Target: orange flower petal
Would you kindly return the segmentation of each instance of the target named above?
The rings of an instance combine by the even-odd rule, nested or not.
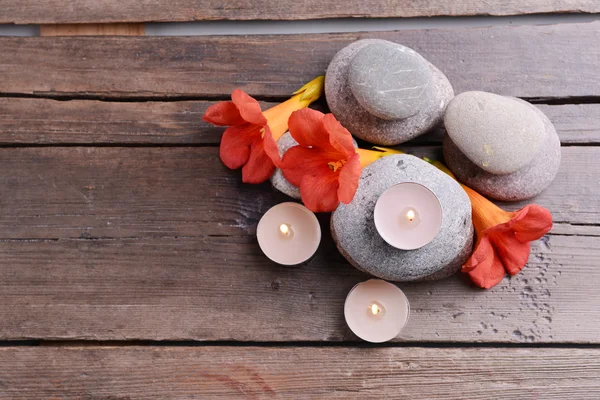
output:
[[[263,143],[264,149],[266,153],[269,157],[275,166],[278,167],[281,165],[281,160],[276,142],[269,127],[270,126],[265,126],[264,130]]]
[[[331,212],[335,210],[339,204],[338,191],[339,184],[337,174],[330,170],[330,173],[326,174],[321,174],[317,176],[312,176],[308,175],[303,178],[300,186],[300,190],[303,202],[308,209],[314,212]]]
[[[244,124],[245,122],[240,113],[236,105],[230,101],[223,101],[208,107],[202,118],[205,121],[220,126],[232,126]]]
[[[505,271],[500,261],[496,258],[489,259],[492,262],[487,262],[480,267],[468,272],[468,276],[469,275],[474,284],[482,288],[488,289],[496,285],[502,281],[505,275]]]
[[[294,146],[287,151],[284,155],[281,162],[281,167],[284,177],[293,185],[300,187],[302,180],[305,176],[314,176],[322,174],[326,174],[333,172],[328,166],[328,159],[324,157],[324,152],[314,149],[298,146]]]
[[[352,139],[352,136],[349,131],[344,128],[335,118],[332,114],[326,114],[323,119],[323,124],[329,135],[329,141],[332,146],[344,156],[339,158],[347,159],[356,153]]]
[[[481,264],[487,262],[485,261],[492,262],[488,259],[494,258],[493,249],[488,237],[484,236],[479,236],[476,244],[475,249],[471,256],[463,266],[462,268],[462,272],[467,272],[471,271]]]
[[[328,136],[323,124],[324,114],[312,109],[307,108],[293,112],[291,115],[288,122],[290,133],[299,145],[305,147],[325,147],[328,143]]]
[[[361,173],[360,156],[355,153],[341,169],[339,175],[339,181],[338,196],[340,201],[348,205],[352,200],[357,190]]]
[[[248,161],[242,169],[242,181],[246,183],[258,184],[267,180],[273,173],[275,169],[275,166],[271,159],[264,150],[263,141],[257,139],[251,147],[250,155]]]
[[[250,154],[250,146],[259,134],[259,127],[247,124],[237,126],[232,126],[226,129],[222,137],[220,147],[220,157],[223,163],[230,169],[236,169],[241,167],[248,161]]]
[[[520,242],[512,230],[495,236],[490,232],[491,239],[505,269],[511,275],[515,275],[523,269],[528,260],[530,252],[530,242]]]
[[[552,215],[547,209],[535,204],[531,204],[518,211],[517,212],[515,217],[509,222],[518,239],[522,242],[536,240],[545,235],[552,227]]]
[[[267,121],[262,113],[260,105],[256,100],[241,90],[237,89],[232,92],[232,101],[236,106],[242,118],[246,121],[253,124],[260,125],[261,127],[267,125]]]
[[[467,271],[471,279],[477,286],[488,289],[501,282],[505,275],[505,271],[503,266],[499,259],[494,252],[494,250],[489,241],[484,236],[477,246],[474,253],[462,269]]]

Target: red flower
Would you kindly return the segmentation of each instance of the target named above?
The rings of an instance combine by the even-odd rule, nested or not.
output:
[[[237,89],[232,93],[232,101],[220,102],[208,108],[203,116],[203,120],[219,126],[230,126],[225,131],[221,140],[220,155],[222,162],[231,169],[236,169],[242,167],[242,181],[248,183],[262,183],[272,175],[275,169],[275,162],[279,162],[279,155],[276,142],[288,129],[288,120],[292,112],[306,107],[319,98],[322,93],[324,77],[321,76],[308,83],[295,93],[290,99],[267,110],[263,113],[258,102],[241,90]]]
[[[515,212],[508,212],[503,210],[471,188],[461,184],[470,199],[472,207],[472,218],[477,238],[474,252],[463,266],[462,271],[468,273],[474,283],[483,288],[490,288],[501,282],[507,271],[511,276],[519,273],[527,263],[530,252],[530,242],[542,238],[552,227],[552,215],[547,209],[535,204],[529,205]],[[456,176],[442,163],[423,157],[425,161],[429,162],[456,180]]]
[[[300,144],[289,149],[283,157],[280,167],[286,179],[294,185],[299,187],[303,202],[312,212],[330,212],[336,209],[340,201],[346,204],[351,202],[357,189],[361,172],[360,157],[354,147],[351,135],[335,118],[332,114],[326,114],[310,109],[303,109],[292,114],[289,120],[289,129],[292,137]]]
[[[467,272],[475,284],[483,288],[491,288],[502,280],[506,271],[511,275],[515,275],[523,269],[527,262],[530,254],[530,241],[537,240],[546,234],[552,228],[552,216],[548,210],[536,204],[529,205],[515,212],[506,212],[473,190],[463,185],[472,203],[473,222],[477,235],[477,241],[474,252],[462,268],[463,272]]]
[[[242,167],[242,181],[248,183],[262,183],[274,173],[275,166],[268,153],[274,153],[274,157],[278,157],[276,143],[258,102],[241,90],[237,89],[232,94],[232,101],[218,103],[208,108],[203,117],[205,121],[221,126],[230,126],[225,131],[221,140],[220,155],[222,161],[229,169],[236,169]]]

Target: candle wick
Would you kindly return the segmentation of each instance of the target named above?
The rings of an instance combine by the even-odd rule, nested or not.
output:
[[[286,236],[289,236],[291,232],[290,227],[289,225],[284,223],[280,225],[280,229],[279,227],[281,233]]]

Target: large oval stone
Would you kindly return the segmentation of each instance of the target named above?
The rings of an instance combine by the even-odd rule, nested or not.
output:
[[[458,94],[448,105],[444,118],[445,127],[452,141],[473,163],[489,173],[501,175],[514,173],[531,162],[546,138],[544,125],[540,117],[528,106],[511,98],[490,93],[475,91]]]
[[[351,90],[358,102],[370,113],[380,118],[387,120],[403,119],[415,115],[425,108],[431,100],[432,92],[432,72],[424,58],[412,49],[390,42],[373,43],[359,51],[351,61],[349,71],[348,82]]]
[[[416,157],[408,155],[394,155],[385,157],[364,168],[361,176],[358,189],[351,204],[341,204],[332,215],[331,224],[332,235],[340,252],[356,268],[380,278],[392,281],[407,281],[441,279],[457,272],[472,253],[473,229],[471,217],[471,206],[468,196],[457,182],[433,166]],[[442,225],[439,233],[430,243],[418,249],[409,251],[397,249],[386,243],[378,233],[374,223],[374,208],[378,198],[387,188],[402,182],[414,182],[426,186],[436,195],[442,205]]]
[[[498,175],[485,171],[467,158],[447,135],[444,141],[443,149],[445,162],[459,180],[483,195],[493,199],[505,201],[516,201],[528,199],[536,196],[549,186],[554,179],[559,169],[561,158],[560,140],[551,121],[536,107],[520,99],[513,99],[532,110],[543,121],[545,132],[545,139],[530,163],[512,174]]]
[[[344,127],[350,131],[354,136],[372,143],[387,146],[400,144],[427,132],[441,122],[447,105],[453,97],[454,93],[449,81],[441,71],[425,60],[432,75],[431,88],[432,92],[429,102],[416,114],[405,119],[393,120],[387,120],[372,114],[360,104],[352,92],[348,79],[350,64],[359,51],[370,45],[391,42],[378,39],[364,39],[352,43],[341,50],[334,56],[327,69],[325,84],[325,91],[327,103],[331,111]]]

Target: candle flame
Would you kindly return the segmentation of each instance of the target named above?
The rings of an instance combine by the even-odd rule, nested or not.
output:
[[[289,225],[285,224],[281,224],[279,228],[281,233],[286,236],[288,236],[290,233],[290,229]]]
[[[412,222],[415,217],[415,213],[412,209],[408,211],[406,215],[408,220]]]
[[[379,317],[383,317],[386,313],[385,307],[380,303],[376,301],[374,301],[369,304],[368,311],[370,313],[374,316]]]

